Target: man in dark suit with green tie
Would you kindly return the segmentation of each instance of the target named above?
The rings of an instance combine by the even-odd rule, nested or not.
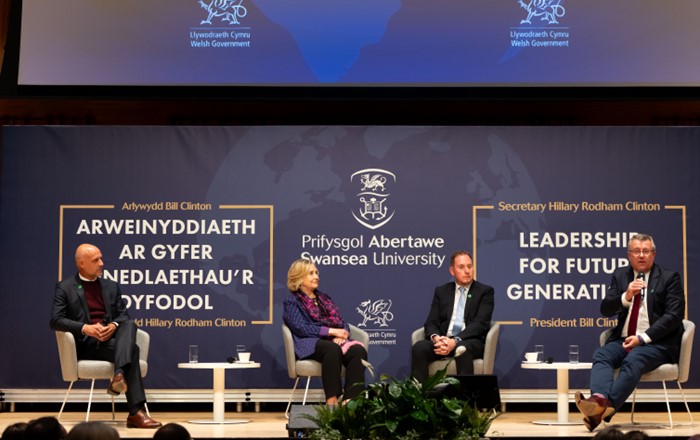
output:
[[[412,376],[422,382],[428,377],[428,363],[454,355],[458,375],[473,374],[473,360],[483,357],[485,339],[490,327],[494,304],[494,288],[474,280],[474,266],[472,256],[467,251],[457,251],[452,256],[449,270],[455,281],[436,287],[428,317],[424,325],[426,339],[417,342],[412,348]]]

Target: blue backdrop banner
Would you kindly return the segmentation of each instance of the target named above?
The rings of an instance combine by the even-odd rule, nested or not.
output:
[[[312,259],[320,269],[320,288],[339,304],[345,320],[370,333],[369,358],[379,372],[402,378],[409,373],[411,332],[424,324],[435,287],[449,280],[449,256],[460,248],[474,253],[477,279],[496,288],[494,320],[502,323],[495,368],[502,389],[555,388],[555,376],[520,368],[523,353],[543,343],[546,356],[566,362],[569,344],[579,344],[581,362],[590,362],[600,332],[616,323],[600,315],[599,307],[614,269],[627,263],[625,249],[630,233],[651,233],[657,242],[657,264],[679,271],[686,288],[687,318],[697,321],[700,311],[688,294],[698,265],[697,228],[687,227],[697,221],[700,190],[696,166],[700,161],[700,128],[591,127],[479,127],[267,126],[249,127],[3,127],[0,229],[0,341],[6,362],[0,363],[0,388],[63,388],[54,336],[48,325],[55,282],[76,272],[72,254],[80,242],[96,244],[104,254],[106,277],[120,282],[131,316],[151,335],[150,369],[145,386],[156,389],[209,388],[211,377],[178,370],[177,363],[187,361],[188,345],[198,344],[200,362],[225,361],[242,344],[263,367],[237,377],[237,386],[249,388],[289,388],[280,328],[288,265],[299,256]],[[571,372],[571,387],[587,389],[588,372]],[[700,377],[690,375],[689,388],[700,388]]]

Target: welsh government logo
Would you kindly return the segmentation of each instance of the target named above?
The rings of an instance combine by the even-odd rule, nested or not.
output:
[[[355,172],[350,178],[350,182],[357,182],[360,186],[359,192],[357,198],[360,205],[358,209],[352,211],[353,217],[361,224],[370,229],[376,229],[384,225],[389,222],[395,213],[393,209],[389,214],[389,209],[386,204],[389,196],[388,187],[396,182],[396,176],[392,173],[386,170],[380,169],[366,169]]]
[[[227,21],[231,24],[240,24],[237,18],[244,18],[247,14],[247,9],[242,4],[243,0],[209,0],[209,2],[202,0],[197,0],[201,7],[207,11],[208,17],[204,20],[202,20],[200,24],[212,24],[211,19],[221,17],[221,21]]]
[[[564,0],[530,0],[528,3],[522,0],[518,0],[519,5],[527,11],[527,17],[519,22],[522,24],[531,24],[532,17],[540,17],[540,21],[545,21],[549,24],[558,24],[557,18],[565,16],[565,9],[561,4]]]
[[[360,303],[360,307],[356,308],[357,312],[363,317],[363,321],[357,324],[358,327],[367,327],[368,322],[381,327],[388,327],[388,322],[392,321],[394,317],[390,310],[392,304],[391,300],[380,299],[375,301],[369,299]]]

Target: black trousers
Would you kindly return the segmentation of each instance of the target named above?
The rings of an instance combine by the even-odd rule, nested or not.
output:
[[[429,364],[434,361],[447,358],[453,355],[454,351],[447,356],[441,356],[434,353],[434,345],[432,341],[428,339],[424,339],[413,345],[411,367],[413,377],[422,383],[426,380],[428,376]],[[460,356],[455,359],[457,374],[461,375],[474,374],[473,363],[473,359],[483,357],[484,346],[480,341],[470,340],[460,342],[460,345],[464,345],[467,350]]]
[[[89,338],[83,343],[78,346],[78,358],[88,360],[103,360],[113,362],[115,366],[115,370],[122,369],[127,385],[126,396],[130,415],[134,414],[144,407],[146,400],[140,368],[139,359],[139,348],[136,344],[136,337],[137,327],[133,319],[121,323],[113,335],[108,341],[100,342],[93,338]]]
[[[365,370],[361,360],[367,360],[367,352],[365,348],[360,345],[352,345],[344,355],[340,346],[332,341],[323,339],[319,339],[316,345],[316,350],[309,358],[317,361],[322,364],[322,383],[326,399],[343,395],[343,399],[350,399],[358,396],[364,388],[364,374]],[[345,380],[345,389],[343,393],[341,378],[341,372],[343,365],[346,369]]]

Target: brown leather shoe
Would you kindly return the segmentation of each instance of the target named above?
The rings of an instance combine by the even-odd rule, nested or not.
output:
[[[602,418],[599,414],[594,416],[588,416],[584,417],[584,424],[591,433],[596,427],[600,425]]]
[[[584,423],[588,430],[592,431],[604,420],[608,423],[614,412],[614,408],[610,407],[605,409],[603,413],[598,415],[584,417]]]
[[[146,410],[141,409],[135,414],[127,417],[127,428],[155,429],[161,427],[162,425],[161,423],[156,421],[149,416],[145,411]]]
[[[607,398],[595,395],[585,398],[581,392],[576,392],[575,397],[576,406],[584,416],[584,423],[589,430],[592,431],[601,423],[603,419],[611,416],[614,412],[613,406]]]
[[[108,394],[116,396],[127,391],[127,384],[124,377],[122,373],[118,373],[113,376],[111,381],[107,390]]]

